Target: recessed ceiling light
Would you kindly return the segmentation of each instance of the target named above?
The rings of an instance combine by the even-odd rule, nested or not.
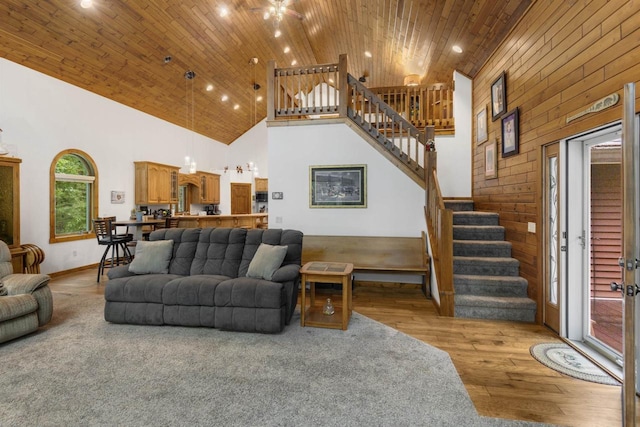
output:
[[[234,110],[238,110],[240,108],[239,104],[235,104],[233,108]]]
[[[223,6],[219,8],[219,16],[222,17],[226,17],[229,13],[229,11],[227,7]]]
[[[457,45],[453,45],[455,46],[452,46],[452,50],[457,53],[462,53],[463,51],[461,47]]]
[[[221,99],[223,102],[227,101],[229,99],[227,95],[226,94],[222,96]]]
[[[294,59],[291,63],[291,66],[295,66],[297,64],[297,60]]]
[[[366,57],[370,58],[372,57],[372,53],[369,51],[365,51],[364,54]]]
[[[281,36],[281,31],[278,29],[276,29],[274,35],[275,38],[277,38]]]
[[[289,53],[290,51],[290,47],[288,46],[287,45],[284,49],[284,53]]]
[[[261,100],[262,102],[263,98],[262,96],[258,96],[256,99],[256,101],[260,102]]]
[[[212,91],[214,87],[213,86],[212,84],[208,84],[206,87],[206,91]]]
[[[92,0],[83,0],[80,2],[80,6],[83,8],[88,8],[92,7]]]

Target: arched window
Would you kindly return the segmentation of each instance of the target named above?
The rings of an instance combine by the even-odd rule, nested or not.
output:
[[[76,149],[69,149],[58,154],[53,160],[50,170],[50,243],[53,243],[93,238],[92,229],[92,219],[97,217],[98,208],[98,174],[96,166],[93,160],[88,154]]]

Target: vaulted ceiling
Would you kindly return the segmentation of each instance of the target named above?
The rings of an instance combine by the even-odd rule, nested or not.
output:
[[[187,127],[228,145],[266,116],[266,69],[268,61],[274,59],[278,67],[289,67],[294,60],[300,65],[336,63],[340,54],[348,54],[349,73],[357,77],[365,75],[367,87],[400,86],[407,74],[421,74],[423,84],[451,81],[453,71],[457,70],[473,78],[488,57],[534,0],[307,0],[287,1],[290,10],[304,16],[300,21],[293,13],[285,14],[280,25],[282,36],[274,37],[273,18],[265,20],[260,9],[270,5],[270,0],[93,0],[92,8],[81,8],[79,0],[1,0],[0,5],[0,56],[180,126]],[[193,80],[184,79],[187,69],[196,73]],[[463,53],[452,52],[453,44],[462,47]],[[229,14],[221,17],[221,10],[226,7]]]

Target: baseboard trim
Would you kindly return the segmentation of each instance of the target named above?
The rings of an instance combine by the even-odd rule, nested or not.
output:
[[[92,264],[67,270],[57,271],[59,272],[48,273],[48,275],[52,278],[56,278],[70,274],[71,274],[86,270],[93,269],[97,268],[99,264],[95,263],[96,264]]]

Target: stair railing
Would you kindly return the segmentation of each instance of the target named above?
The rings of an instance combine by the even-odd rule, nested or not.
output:
[[[423,153],[433,147],[427,147],[427,138],[425,133],[420,131],[381,99],[373,92],[352,76],[347,74],[348,100],[347,116],[398,159],[411,169],[419,178],[424,179],[424,160]]]
[[[433,266],[436,278],[440,300],[439,311],[440,315],[454,317],[454,300],[455,294],[453,284],[453,213],[451,209],[446,209],[437,177],[437,153],[433,151],[425,152],[426,199],[425,214],[432,252]]]

